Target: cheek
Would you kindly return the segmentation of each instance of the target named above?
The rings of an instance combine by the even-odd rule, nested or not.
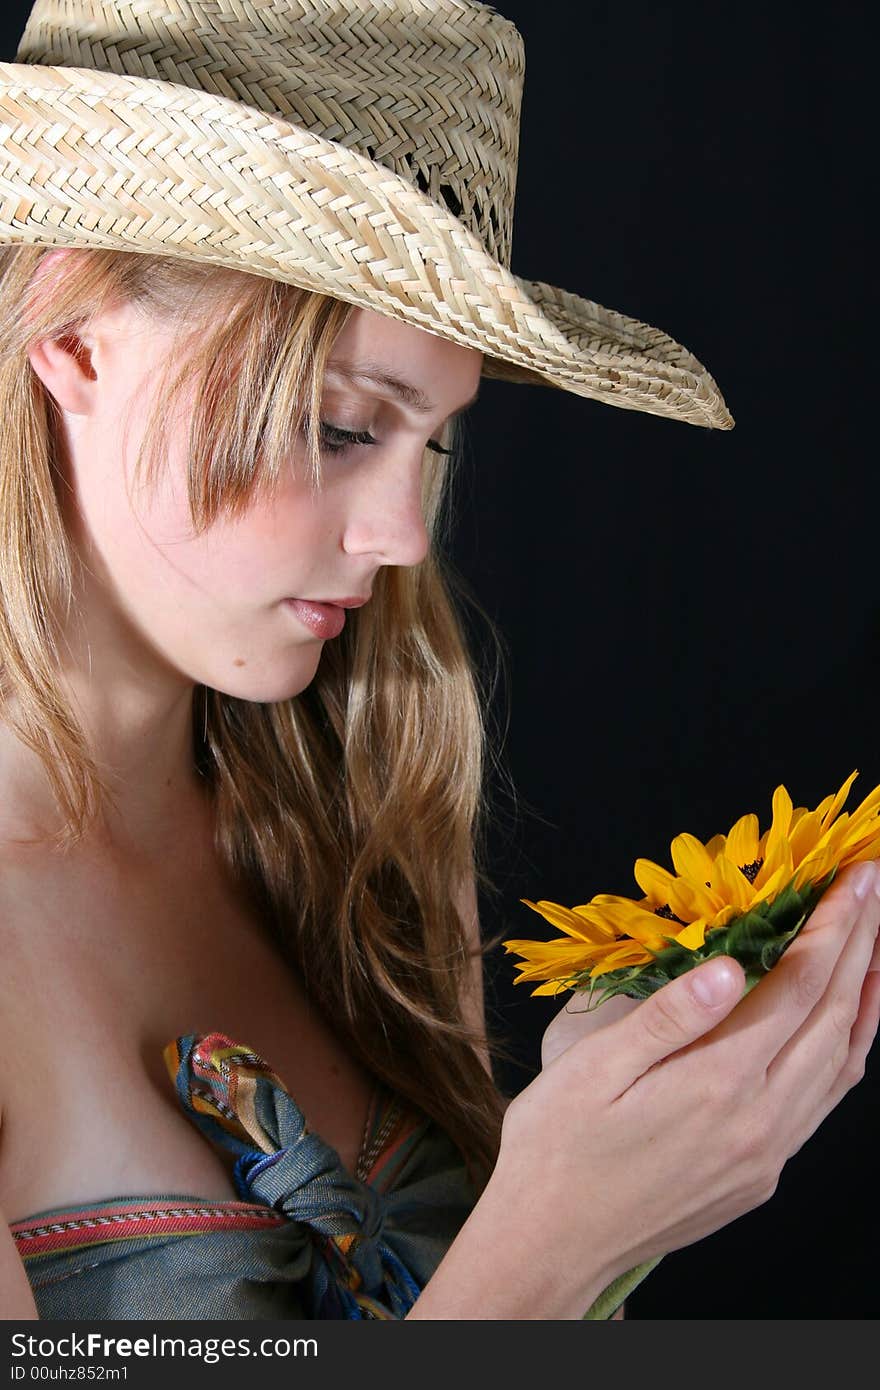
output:
[[[167,453],[161,457],[155,482],[134,483],[135,464],[149,415],[143,397],[128,401],[127,426],[120,424],[124,412],[110,412],[79,441],[76,489],[92,567],[105,581],[144,617],[162,607],[182,604],[191,617],[210,618],[212,609],[273,603],[326,580],[333,549],[339,547],[343,497],[333,485],[314,496],[304,476],[283,475],[273,496],[255,499],[245,513],[236,519],[220,514],[206,532],[194,536],[189,504],[186,463],[187,421],[167,431]]]
[[[140,508],[139,521],[142,536],[153,558],[151,564],[163,566],[168,581],[202,593],[208,599],[276,602],[297,591],[301,583],[325,573],[337,535],[338,521],[333,499],[323,494],[313,498],[308,487],[292,481],[279,489],[273,499],[258,499],[237,519],[220,514],[211,526],[199,536],[193,536],[184,470],[176,467],[170,469],[147,508]]]

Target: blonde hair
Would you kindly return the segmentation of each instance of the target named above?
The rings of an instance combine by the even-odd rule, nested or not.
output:
[[[504,1099],[483,1066],[461,1005],[474,957],[497,941],[471,947],[456,905],[469,878],[494,891],[481,865],[485,807],[486,697],[451,595],[457,583],[440,547],[448,492],[448,462],[427,452],[423,504],[432,545],[422,564],[380,570],[370,606],[352,613],[341,637],[325,646],[316,676],[302,695],[272,703],[249,702],[197,684],[193,702],[193,759],[214,802],[217,850],[253,894],[280,948],[358,1061],[440,1123],[460,1148],[479,1191],[497,1156]],[[61,274],[40,273],[46,247],[0,248],[0,404],[5,432],[0,464],[0,711],[21,740],[40,757],[66,822],[58,847],[71,847],[104,812],[109,793],[58,682],[60,620],[73,603],[75,565],[60,505],[57,409],[27,359],[28,344],[77,332],[106,304],[128,301],[151,315],[199,328],[176,378],[158,392],[146,456],[153,476],[163,427],[180,392],[194,386],[188,482],[194,528],[205,529],[221,511],[240,515],[258,492],[272,488],[302,426],[314,485],[320,482],[318,423],[324,365],[352,308],[336,300],[257,276],[148,255],[92,250],[68,253]],[[508,1055],[490,1038],[493,1055]]]

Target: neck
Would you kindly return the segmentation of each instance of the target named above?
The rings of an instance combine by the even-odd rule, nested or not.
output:
[[[194,764],[192,728],[193,686],[150,693],[140,684],[121,681],[69,692],[96,766],[109,794],[105,815],[86,834],[91,847],[112,855],[159,860],[197,825],[202,829],[210,817],[210,802]],[[50,844],[65,826],[42,759],[20,739],[8,722],[0,722],[0,843],[6,847]]]

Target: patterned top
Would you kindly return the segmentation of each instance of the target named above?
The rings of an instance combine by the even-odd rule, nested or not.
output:
[[[278,1076],[258,1054],[220,1033],[184,1036],[165,1048],[165,1059],[182,1108],[208,1139],[236,1154],[234,1177],[240,1202],[219,1202],[177,1194],[109,1199],[84,1208],[47,1211],[12,1224],[11,1229],[29,1277],[41,1319],[175,1319],[358,1318],[403,1319],[473,1207],[475,1195],[458,1148],[429,1117],[376,1083],[356,1175],[345,1170],[336,1151],[307,1129],[304,1116]]]

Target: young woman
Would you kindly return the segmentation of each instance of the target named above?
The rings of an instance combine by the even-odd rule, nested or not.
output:
[[[507,269],[522,47],[515,29],[491,8],[458,0],[385,9],[328,1],[244,11],[180,4],[161,39],[125,5],[35,6],[16,64],[0,66],[4,205],[0,227],[0,527],[0,903],[3,1072],[0,1078],[0,1291],[6,1318],[567,1318],[611,1316],[655,1261],[768,1199],[786,1162],[859,1077],[880,1016],[877,869],[864,863],[842,875],[776,969],[743,1002],[743,971],[729,959],[709,963],[639,1005],[617,1000],[590,1017],[562,1011],[544,1036],[542,1073],[508,1104],[493,1082],[483,1012],[477,903],[483,750],[480,691],[446,578],[440,535],[453,425],[486,374],[535,381],[705,425],[731,425],[714,381],[666,335],[537,282],[518,281]]]

